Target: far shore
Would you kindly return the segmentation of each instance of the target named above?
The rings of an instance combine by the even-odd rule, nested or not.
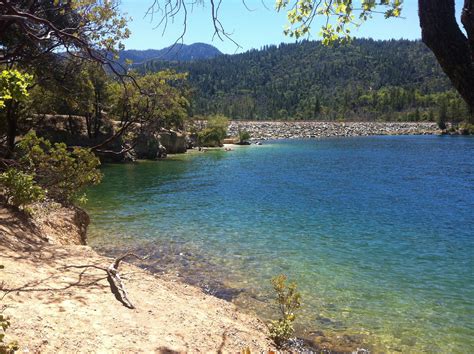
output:
[[[238,136],[239,131],[247,131],[253,140],[293,139],[310,138],[333,137],[367,136],[378,135],[430,135],[441,134],[440,130],[435,122],[334,122],[312,121],[231,121],[229,125],[228,135],[233,136]]]

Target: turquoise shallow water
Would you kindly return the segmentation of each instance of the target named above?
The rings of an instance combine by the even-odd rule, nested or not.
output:
[[[111,254],[130,249],[153,256],[146,266],[156,271],[176,272],[186,279],[216,293],[269,317],[268,299],[272,295],[268,280],[274,275],[283,272],[298,283],[303,294],[304,306],[299,321],[302,328],[322,331],[330,335],[347,334],[361,337],[363,342],[375,351],[432,352],[474,352],[474,139],[470,137],[411,136],[407,137],[364,137],[272,142],[261,146],[239,147],[230,152],[218,151],[180,156],[158,162],[143,162],[132,165],[104,165],[105,181],[90,190],[88,209],[91,215],[90,242],[94,247]]]

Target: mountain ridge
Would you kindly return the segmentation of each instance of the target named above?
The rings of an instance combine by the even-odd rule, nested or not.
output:
[[[155,60],[174,61],[190,61],[206,59],[211,59],[222,54],[217,48],[209,44],[198,42],[190,44],[177,44],[160,49],[148,49],[142,50],[132,49],[124,50],[119,52],[119,62],[123,64],[128,60],[131,60],[133,66],[144,64],[149,61]]]
[[[135,67],[140,72],[154,72],[167,69],[188,73],[189,83],[195,90],[191,112],[198,115],[223,114],[233,119],[303,119],[332,120],[336,119],[401,120],[432,120],[447,111],[450,119],[458,119],[465,113],[465,106],[442,70],[432,52],[419,40],[388,40],[356,39],[349,45],[323,46],[320,41],[303,41],[289,44],[271,45],[241,53],[188,62],[177,62],[152,60]]]

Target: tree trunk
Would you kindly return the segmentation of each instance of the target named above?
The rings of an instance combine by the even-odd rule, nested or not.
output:
[[[474,48],[473,44],[474,16],[474,0],[465,0],[462,18],[462,22],[466,30],[468,37],[462,32],[456,20],[455,13],[455,0],[419,0],[419,12],[420,24],[422,31],[422,40],[432,51],[435,55],[443,70],[451,81],[453,85],[467,104],[470,110],[470,117],[467,119],[474,124]]]
[[[86,124],[87,134],[89,139],[92,139],[92,114],[91,112],[87,112],[85,115]]]
[[[8,100],[6,104],[7,106],[6,112],[7,128],[7,159],[12,157],[15,144],[15,140],[17,133],[17,113],[18,103],[12,100]]]
[[[102,119],[101,100],[101,96],[100,91],[96,90],[95,91],[94,118],[94,126],[93,137],[97,139],[102,123]]]

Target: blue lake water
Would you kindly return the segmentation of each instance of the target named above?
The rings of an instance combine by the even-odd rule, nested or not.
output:
[[[91,245],[110,255],[130,249],[152,256],[146,266],[158,272],[178,273],[182,277],[206,288],[221,287],[221,296],[230,298],[242,307],[252,309],[265,318],[271,317],[271,277],[282,272],[298,283],[304,302],[298,321],[301,331],[320,331],[333,336],[346,334],[359,338],[374,351],[433,352],[474,352],[474,137],[399,136],[395,137],[363,137],[271,142],[261,146],[236,147],[232,152],[214,151],[177,156],[167,160],[126,165],[106,165],[103,169],[105,178],[102,184],[89,190],[87,208],[92,218],[89,236]]]

